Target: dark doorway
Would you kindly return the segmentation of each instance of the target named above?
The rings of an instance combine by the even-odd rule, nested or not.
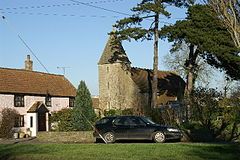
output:
[[[38,131],[46,131],[46,113],[38,113]]]

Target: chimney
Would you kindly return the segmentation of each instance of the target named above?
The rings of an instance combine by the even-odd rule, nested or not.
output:
[[[30,55],[27,55],[27,59],[25,61],[25,70],[27,70],[32,71],[33,69],[33,62],[30,58]]]

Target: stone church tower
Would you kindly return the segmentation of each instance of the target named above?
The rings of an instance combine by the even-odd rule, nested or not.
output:
[[[151,86],[153,74],[151,69],[144,69],[131,67],[131,63],[128,58],[121,43],[117,41],[114,35],[110,35],[101,57],[98,64],[99,74],[99,109],[103,112],[104,110],[117,109],[122,109],[132,108],[139,113],[143,113],[144,108],[148,107],[151,100]],[[167,104],[170,101],[179,101],[183,98],[185,83],[182,78],[173,72],[165,71],[158,71],[158,93],[157,102],[158,106]]]
[[[143,95],[139,94],[140,91],[132,79],[130,70],[131,68],[131,63],[128,58],[120,42],[117,42],[115,36],[110,34],[110,36],[98,64],[99,74],[99,107],[102,111],[112,109],[118,109],[137,108],[141,107],[140,104],[142,104],[141,100]]]

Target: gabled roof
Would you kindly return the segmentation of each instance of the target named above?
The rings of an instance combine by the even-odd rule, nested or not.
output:
[[[100,65],[105,64],[109,64],[117,62],[124,63],[131,63],[128,58],[121,43],[117,40],[115,35],[111,34],[108,40],[101,57],[98,64]]]
[[[40,101],[35,102],[32,106],[31,106],[27,112],[28,113],[38,113],[36,112],[41,113],[49,112],[49,111],[44,103]]]
[[[11,93],[26,94],[47,95],[54,96],[71,97],[75,97],[76,95],[76,90],[74,86],[62,75],[58,75],[45,73],[41,72],[29,71],[21,69],[0,68],[0,93]]]
[[[165,93],[170,96],[176,96],[180,93],[178,92],[184,92],[185,84],[184,80],[178,75],[172,72],[166,71],[158,71],[158,92],[161,94]],[[151,88],[151,83],[153,75],[153,71],[149,69],[133,68],[131,68],[131,76],[133,80],[136,84],[142,93],[149,93],[149,92]]]

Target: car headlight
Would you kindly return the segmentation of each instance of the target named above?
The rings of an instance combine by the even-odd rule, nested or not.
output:
[[[174,128],[168,128],[166,129],[170,132],[179,132],[179,130]]]

